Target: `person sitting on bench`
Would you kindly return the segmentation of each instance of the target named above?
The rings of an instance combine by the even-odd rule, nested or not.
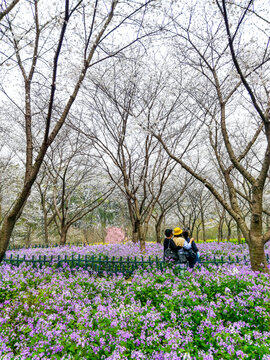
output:
[[[178,250],[182,247],[176,245],[173,239],[173,230],[171,229],[167,229],[165,230],[164,249],[164,254],[163,259],[166,260],[170,260],[177,261],[178,259]]]
[[[183,236],[183,231],[180,227],[176,227],[174,230],[174,238],[173,238],[175,245],[181,248],[178,251],[178,262],[181,264],[188,265],[190,268],[190,263],[189,258],[187,255],[187,251],[191,249],[192,245],[192,240],[188,242]]]

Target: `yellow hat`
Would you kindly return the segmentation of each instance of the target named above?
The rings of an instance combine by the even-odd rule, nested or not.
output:
[[[174,228],[174,235],[179,235],[183,232],[179,227],[175,227],[177,228]]]

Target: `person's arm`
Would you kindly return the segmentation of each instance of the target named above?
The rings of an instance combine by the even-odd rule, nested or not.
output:
[[[170,239],[170,243],[169,244],[170,248],[174,251],[177,251],[182,248],[178,246],[177,246],[173,240],[174,239]]]

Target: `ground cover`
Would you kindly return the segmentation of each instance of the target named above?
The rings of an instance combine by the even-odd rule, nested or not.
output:
[[[46,255],[48,257],[52,256],[56,258],[60,255],[63,259],[66,255],[69,259],[72,255],[75,257],[88,255],[97,257],[101,256],[103,258],[107,256],[110,258],[114,257],[117,259],[121,257],[125,260],[127,257],[134,258],[134,256],[139,258],[142,256],[147,259],[150,256],[153,260],[157,256],[161,261],[163,257],[163,245],[155,243],[147,243],[145,253],[140,252],[139,244],[127,243],[129,244],[116,244],[79,246],[69,246],[46,248],[34,248],[14,250],[10,250],[6,252],[6,257],[9,258],[11,254],[14,257],[18,256],[21,257],[25,256],[27,259],[31,259],[33,256],[37,257]],[[245,243],[240,245],[226,242],[204,243],[198,245],[202,260],[219,258],[223,257],[224,261],[234,260],[238,257],[240,261],[244,259],[249,260],[248,246]],[[266,253],[270,258],[270,247],[269,244],[266,248]]]
[[[164,272],[151,269],[136,272],[132,278],[127,279],[122,276],[98,277],[84,270],[71,269],[67,266],[57,269],[47,266],[40,269],[24,264],[18,267],[2,264],[0,270],[0,359],[144,359],[167,360],[180,359],[270,359],[270,275],[255,273],[243,264],[229,264],[221,266],[198,267],[191,271],[177,273],[175,269],[168,269]],[[227,252],[224,244],[218,249],[225,255],[233,250],[237,255],[242,253],[228,243]],[[118,248],[123,254],[130,254],[130,249]],[[208,253],[207,246],[204,253]],[[148,250],[148,255],[153,248]],[[74,252],[74,248],[68,250]]]

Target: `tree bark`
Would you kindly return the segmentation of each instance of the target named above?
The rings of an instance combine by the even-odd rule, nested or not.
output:
[[[219,222],[218,229],[218,242],[222,241],[223,237],[223,218],[221,218]]]
[[[206,239],[206,237],[205,224],[204,213],[205,212],[201,211],[201,216],[202,230],[203,240],[205,243]]]
[[[142,225],[138,219],[136,220],[135,221],[133,227],[132,239],[134,243],[140,243],[140,251],[145,252],[145,236]]]
[[[69,228],[65,226],[61,228],[60,242],[60,246],[62,246],[66,245],[67,237],[67,233]]]
[[[0,193],[0,223],[1,225],[2,217],[2,196]]]
[[[237,234],[238,244],[241,244],[242,235],[241,230],[238,224],[237,225]]]
[[[34,167],[31,179],[25,183],[23,188],[12,208],[9,213],[3,221],[0,233],[0,263],[4,257],[6,250],[8,247],[11,236],[19,214],[21,213],[25,204],[26,200],[30,194],[31,188],[36,178],[38,170],[39,170],[41,163]]]
[[[11,239],[12,232],[14,228],[16,221],[17,221],[16,216],[7,216],[4,221],[1,229],[0,236],[0,263],[4,257],[6,250],[8,248],[10,237]]]
[[[48,223],[47,214],[45,211],[44,216],[44,237],[45,245],[48,246],[49,244],[48,228]]]
[[[43,215],[44,227],[44,241],[46,246],[50,245],[49,244],[48,227],[48,215],[46,207],[45,200],[46,193],[47,192],[43,193],[41,188],[41,184],[38,184],[38,188],[40,193],[41,199],[41,203]]]
[[[139,234],[140,250],[143,253],[145,253],[145,234],[142,228],[142,224],[140,224],[138,234]]]
[[[161,244],[162,239],[161,236],[161,230],[162,218],[160,218],[155,225],[156,235],[156,239],[157,243]]]
[[[199,238],[199,234],[201,230],[200,227],[201,224],[197,225],[199,226],[195,226],[196,228],[196,240],[198,243]]]
[[[262,239],[262,236],[259,236],[255,233],[250,233],[250,238],[248,244],[250,255],[251,267],[253,271],[258,271],[262,272],[269,273],[269,270],[268,265],[266,259],[265,251],[264,247],[264,243]]]
[[[250,257],[252,270],[257,271],[265,272],[269,273],[269,270],[266,258],[264,246],[264,242],[262,232],[262,190],[260,186],[257,186],[257,182],[252,188],[252,211],[248,244],[250,252]]]
[[[135,243],[139,242],[140,235],[139,233],[139,229],[141,225],[140,226],[139,220],[136,219],[132,225],[133,225],[132,234],[132,241]]]
[[[230,219],[227,223],[227,241],[229,241],[231,237],[231,221]]]
[[[30,225],[27,225],[26,241],[26,248],[30,248],[31,244],[31,237],[32,229]]]
[[[84,243],[85,245],[89,245],[88,234],[88,229],[84,229],[82,230],[84,238]]]

